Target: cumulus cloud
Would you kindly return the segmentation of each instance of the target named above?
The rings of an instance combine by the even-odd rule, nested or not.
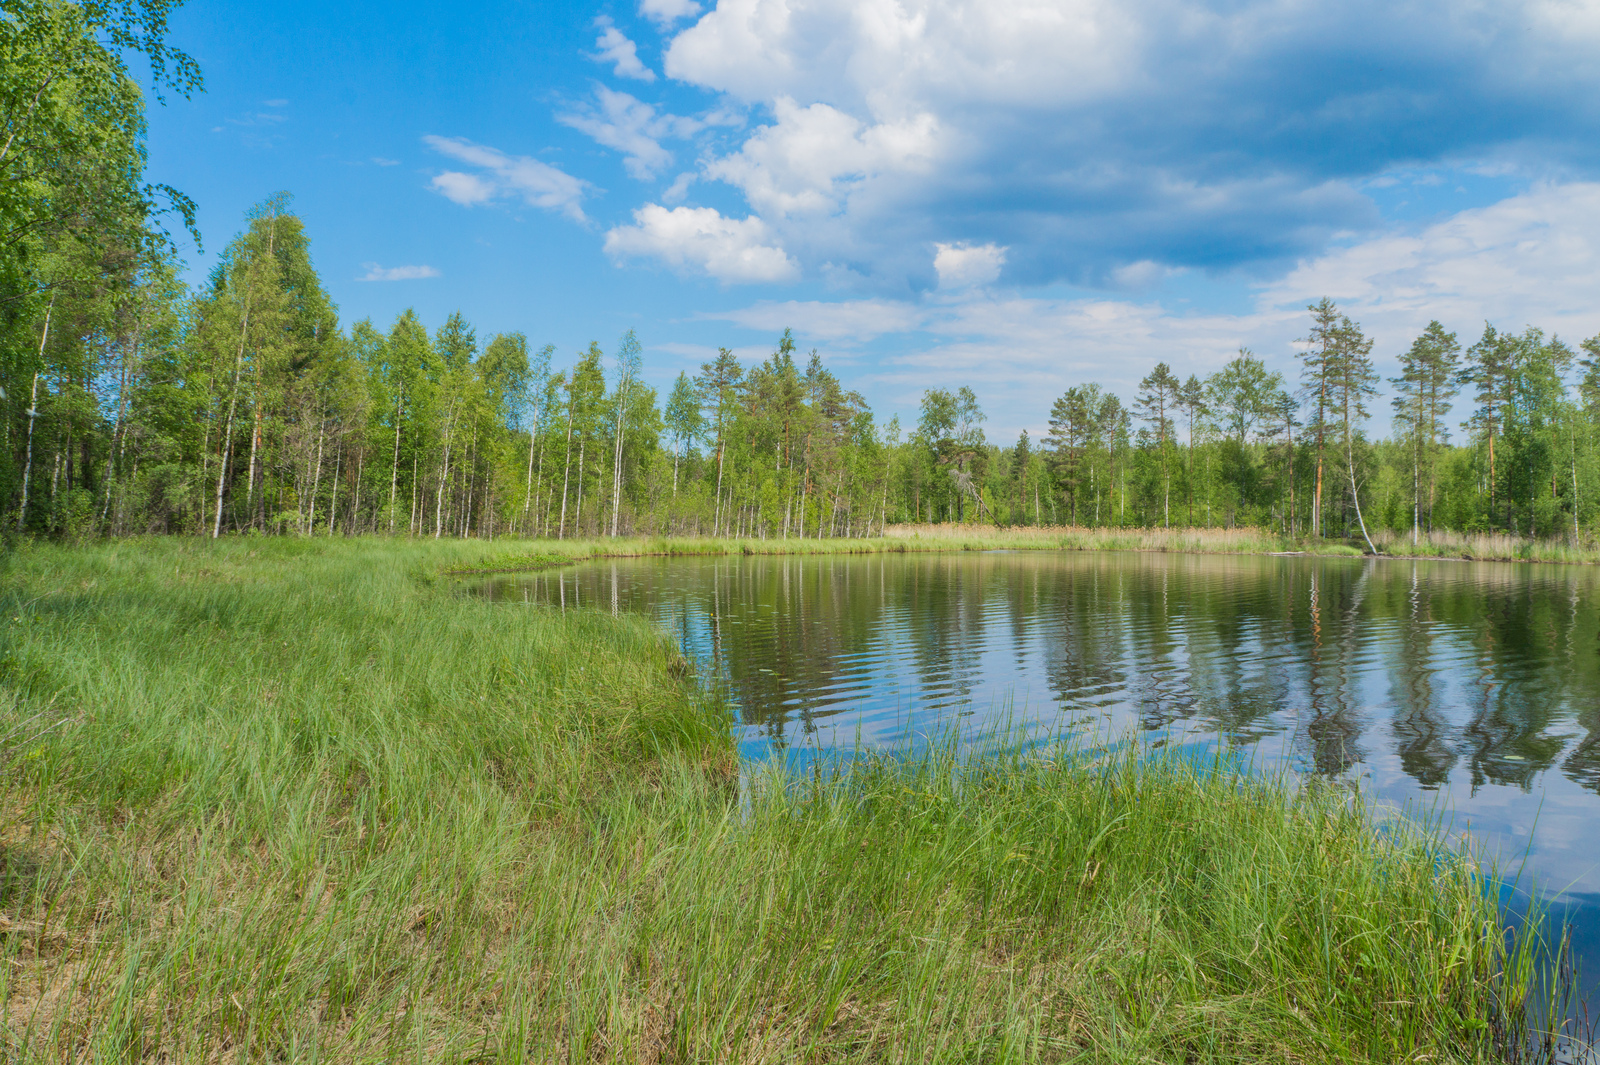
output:
[[[478,168],[478,172],[444,171],[431,180],[432,188],[452,201],[465,206],[475,206],[515,196],[530,206],[559,211],[578,223],[586,220],[581,205],[588,183],[531,157],[509,155],[497,149],[479,145],[465,139],[428,135],[422,141],[436,152]]]
[[[821,102],[802,107],[786,96],[773,102],[775,122],[757,129],[736,152],[708,164],[706,174],[739,187],[753,207],[764,214],[783,215],[837,211],[853,187],[883,173],[926,173],[936,153],[937,121],[927,112],[899,121],[867,125],[848,114]]]
[[[976,245],[962,243],[937,243],[934,266],[939,278],[939,288],[952,289],[991,284],[997,280],[1006,258],[1006,249],[991,243]]]
[[[436,268],[426,265],[406,265],[386,268],[375,262],[362,263],[367,273],[354,279],[363,282],[416,280],[439,277],[440,273]]]
[[[664,26],[681,19],[699,14],[702,6],[695,0],[641,0],[639,7],[640,14]]]
[[[772,241],[767,225],[755,215],[744,219],[727,218],[713,208],[680,207],[669,209],[654,203],[633,211],[634,225],[615,227],[606,233],[604,248],[616,260],[635,257],[653,258],[685,272],[702,272],[726,284],[792,280],[798,273],[797,264]]]
[[[1582,175],[1600,170],[1599,69],[1588,59],[1600,22],[1585,6],[1541,0],[1492,5],[1366,1],[1321,6],[1254,0],[724,0],[672,39],[663,59],[667,75],[768,111],[772,120],[710,154],[702,173],[735,187],[812,272],[840,262],[869,283],[924,285],[934,278],[907,250],[957,238],[1009,247],[1007,274],[1015,280],[1134,287],[1168,268],[1279,270],[1319,251],[1340,233],[1374,234],[1382,223],[1363,183],[1396,167],[1510,163],[1516,168],[1564,167]]]
[[[596,19],[594,24],[601,32],[596,41],[597,52],[590,57],[598,62],[614,64],[613,71],[615,75],[645,82],[654,82],[656,74],[644,65],[638,56],[636,44],[617,29],[610,18],[602,15]]]

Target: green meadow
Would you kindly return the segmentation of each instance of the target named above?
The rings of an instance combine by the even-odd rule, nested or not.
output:
[[[1346,791],[1117,748],[867,757],[797,778],[739,762],[724,706],[665,635],[642,618],[499,604],[463,593],[449,575],[618,549],[609,544],[550,544],[245,538],[139,539],[77,547],[24,544],[0,562],[0,811],[0,1034],[8,1061],[669,1062],[1459,1062],[1531,1060],[1549,1052],[1526,1029],[1529,1004],[1549,993],[1548,953],[1530,935],[1512,936],[1472,864],[1426,826],[1367,807]],[[661,542],[630,542],[624,551],[668,550]]]

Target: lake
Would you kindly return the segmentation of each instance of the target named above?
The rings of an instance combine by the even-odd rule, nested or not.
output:
[[[488,579],[476,589],[495,598],[551,608],[643,612],[673,631],[686,653],[723,684],[738,709],[742,749],[750,759],[780,755],[797,762],[856,746],[916,746],[960,731],[971,738],[1005,724],[1044,739],[1063,730],[1228,751],[1266,770],[1285,767],[1351,782],[1379,801],[1442,811],[1454,830],[1470,832],[1506,868],[1523,863],[1572,910],[1589,985],[1600,957],[1600,568],[1448,561],[1117,553],[990,552],[845,556],[751,556],[618,560]]]

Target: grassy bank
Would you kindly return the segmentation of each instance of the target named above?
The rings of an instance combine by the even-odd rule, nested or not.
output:
[[[972,549],[980,546],[1072,550],[1097,550],[1224,554],[1265,554],[1284,553],[1354,556],[1368,554],[1360,538],[1351,541],[1287,538],[1254,528],[1216,529],[1103,529],[1068,527],[1022,527],[1006,529],[972,525],[908,525],[888,527],[885,539],[925,545],[948,544],[953,549]],[[1500,533],[1465,533],[1444,531],[1422,534],[1413,545],[1409,532],[1373,531],[1373,545],[1382,557],[1600,564],[1600,548],[1592,543],[1574,545],[1569,538],[1531,539]]]
[[[1431,836],[1399,823],[1383,834],[1346,796],[1093,752],[869,764],[800,782],[740,776],[723,708],[701,695],[678,653],[642,620],[493,603],[454,593],[440,570],[501,565],[526,544],[141,540],[76,549],[29,546],[5,558],[0,583],[0,734],[6,735],[0,811],[0,1033],[9,1060],[656,1061],[1474,1061],[1502,1059],[1494,1044],[1537,976],[1530,957],[1506,958],[1495,911],[1466,867]]]
[[[501,546],[449,567],[453,573],[535,568],[609,557],[716,555],[784,555],[922,553],[1001,550],[1088,550],[1229,554],[1307,553],[1357,557],[1361,552],[1345,543],[1300,543],[1275,538],[1253,529],[1139,529],[1127,530],[1044,527],[997,528],[991,525],[889,525],[884,536],[856,539],[642,537],[609,539],[503,541]]]
[[[982,542],[987,546],[1036,549],[1128,551],[1217,554],[1308,553],[1334,555],[1359,555],[1361,551],[1343,542],[1290,540],[1255,528],[1147,528],[1125,529],[1062,526],[997,528],[973,525],[903,525],[887,527],[885,539],[926,544]]]
[[[1591,543],[1575,546],[1569,538],[1531,539],[1500,533],[1466,533],[1451,531],[1438,531],[1421,534],[1414,545],[1410,534],[1385,531],[1374,535],[1374,545],[1382,555],[1398,557],[1442,558],[1489,561],[1522,561],[1579,564],[1600,564],[1600,549]]]
[[[1257,529],[1103,529],[1061,526],[1000,528],[973,524],[888,525],[882,537],[852,539],[640,537],[611,539],[505,541],[449,568],[458,573],[536,568],[607,557],[744,554],[748,555],[851,554],[1005,550],[1120,551],[1202,554],[1293,554],[1358,557],[1366,554],[1360,542],[1285,538]],[[1600,564],[1600,548],[1572,545],[1566,540],[1530,540],[1502,534],[1431,533],[1412,544],[1409,534],[1385,532],[1373,535],[1380,557],[1399,558]]]

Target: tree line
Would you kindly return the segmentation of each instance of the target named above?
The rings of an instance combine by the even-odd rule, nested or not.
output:
[[[1293,381],[1245,349],[1213,375],[1182,378],[1160,362],[1129,401],[1092,382],[1069,387],[1050,407],[1048,434],[1006,446],[985,438],[985,415],[971,388],[926,390],[914,426],[877,423],[866,402],[785,331],[766,359],[747,367],[726,348],[660,395],[644,381],[641,341],[630,331],[605,350],[596,342],[565,360],[518,332],[481,336],[460,313],[430,326],[409,310],[383,325],[364,319],[345,330],[312,262],[309,236],[285,193],[258,204],[198,289],[185,287],[169,224],[193,230],[193,203],[144,179],[144,94],[123,60],[142,54],[156,95],[202,87],[194,61],[164,41],[171,0],[22,0],[0,17],[0,424],[0,527],[9,535],[89,536],[133,533],[581,537],[643,533],[773,537],[876,536],[889,523],[963,521],[1008,525],[1263,527],[1287,535],[1371,539],[1373,532],[1449,529],[1591,539],[1600,515],[1600,336],[1573,348],[1534,327],[1510,334],[1489,326],[1468,346],[1435,321],[1409,346],[1389,387],[1392,433],[1376,439],[1367,431],[1381,390],[1369,337],[1328,299],[1312,305]],[[1468,416],[1461,440],[1450,437],[1459,404]]]

